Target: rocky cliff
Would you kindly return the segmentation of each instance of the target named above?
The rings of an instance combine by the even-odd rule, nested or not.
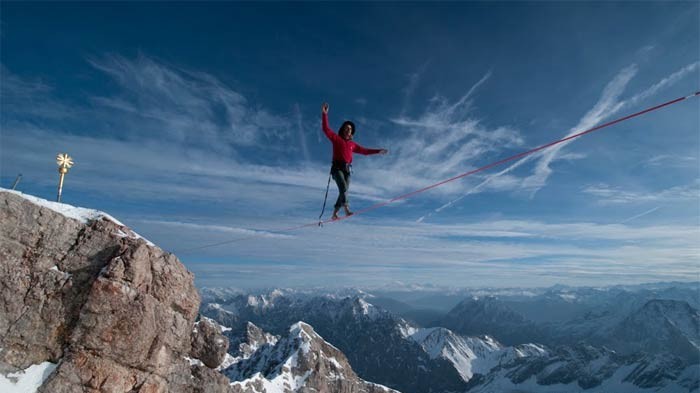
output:
[[[193,276],[176,257],[151,244],[111,217],[99,212],[46,201],[6,190],[0,191],[0,373],[16,372],[44,362],[58,364],[38,390],[47,393],[76,392],[226,392],[230,390],[228,379],[211,368],[221,356],[213,355],[204,349],[227,346],[227,340],[210,327],[194,329],[200,298],[193,284]]]

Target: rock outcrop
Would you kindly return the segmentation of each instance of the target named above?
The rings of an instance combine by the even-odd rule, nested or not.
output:
[[[258,348],[251,356],[241,360],[224,371],[231,379],[234,393],[311,392],[329,393],[333,392],[354,393],[399,393],[384,386],[365,381],[358,377],[351,367],[345,355],[318,335],[311,326],[303,322],[298,322],[289,329],[289,335],[276,341],[273,345],[269,342],[261,346],[249,345]]]
[[[215,327],[200,323],[200,337],[192,334],[200,302],[191,274],[175,256],[151,244],[114,219],[102,213],[46,201],[5,190],[0,190],[0,371],[15,371],[46,361],[59,364],[38,391],[48,393],[83,392],[230,392],[227,378],[210,368],[220,364],[224,337],[215,335]],[[210,367],[186,360],[194,356]],[[197,349],[191,354],[191,342],[197,343]]]
[[[207,318],[202,318],[196,325],[192,333],[191,342],[191,349],[190,356],[201,361],[209,368],[216,368],[224,361],[229,347],[229,341],[222,333],[221,326],[214,321]]]

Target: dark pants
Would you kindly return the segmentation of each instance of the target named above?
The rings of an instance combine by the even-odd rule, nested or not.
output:
[[[351,174],[349,170],[345,170],[338,168],[333,167],[331,174],[337,185],[339,193],[337,200],[334,206],[337,211],[342,206],[348,204],[348,196],[347,196],[350,183]]]

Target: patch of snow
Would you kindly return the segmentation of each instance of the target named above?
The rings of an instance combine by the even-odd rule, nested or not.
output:
[[[426,337],[433,333],[436,330],[441,328],[438,327],[434,327],[430,328],[426,328],[416,329],[414,327],[412,334],[406,337],[409,338],[409,337],[418,343],[420,343],[424,341]]]
[[[408,322],[402,321],[405,323],[399,324],[399,330],[403,338],[408,338],[414,335],[419,329],[416,328],[407,323]]]
[[[125,229],[127,229],[128,233],[127,233],[122,230],[121,229],[116,232],[111,233],[118,237],[136,239],[141,239],[145,241],[149,246],[155,247],[155,244],[150,241],[142,236],[131,230],[127,227],[122,224],[117,224],[120,225]],[[110,220],[115,221],[115,223],[119,223],[114,218]]]
[[[45,362],[40,364],[31,366],[24,370],[4,375],[0,374],[0,391],[6,393],[35,393],[49,375],[53,372],[57,365],[49,362]]]
[[[94,209],[90,209],[82,208],[58,202],[54,202],[43,199],[17,191],[0,188],[0,192],[7,192],[19,196],[36,205],[41,206],[85,224],[91,221],[100,219],[104,217],[114,222],[119,225],[124,226],[119,222],[112,217],[104,213]]]
[[[279,297],[284,296],[284,292],[282,290],[278,289],[274,289],[270,294],[270,298],[273,299]]]
[[[188,357],[184,357],[184,359],[188,361],[191,367],[196,365],[199,366],[204,366],[204,365],[199,359],[195,359]]]
[[[232,365],[242,360],[242,357],[235,357],[231,355],[227,352],[224,359],[220,365],[215,369],[220,372],[226,369]]]
[[[561,293],[560,295],[559,293],[559,297],[567,301],[573,301],[577,299],[577,297],[575,294],[567,293]]]
[[[336,366],[336,368],[341,369],[343,369],[343,366],[334,358],[336,357],[329,357],[328,360]]]
[[[55,265],[48,270],[50,270],[58,272],[64,275],[64,276],[69,278],[72,277],[72,274],[67,272],[65,272],[59,269],[57,265]]]
[[[247,305],[253,307],[257,307],[259,303],[259,301],[257,297],[252,295],[249,295],[247,301]]]
[[[360,306],[362,314],[367,316],[371,318],[371,319],[375,319],[379,317],[380,313],[375,306],[367,302],[363,299],[362,298],[358,298],[357,300]]]
[[[17,191],[0,188],[0,192],[7,192],[21,197],[34,204],[51,210],[67,217],[78,221],[84,224],[97,220],[104,219],[111,221],[117,225],[126,229],[129,228],[115,218],[108,214],[97,210],[78,207],[58,202],[54,202],[43,199]],[[151,246],[156,246],[147,239],[128,229],[129,234],[120,231],[121,235],[117,233],[116,236],[127,237],[138,239],[142,239]]]

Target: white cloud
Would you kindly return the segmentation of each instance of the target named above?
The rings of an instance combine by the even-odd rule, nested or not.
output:
[[[700,181],[696,181],[692,183],[654,191],[635,191],[627,190],[602,183],[585,187],[582,191],[598,198],[599,203],[604,204],[620,204],[657,202],[691,201],[700,199]]]
[[[10,115],[22,115],[34,120],[39,119],[49,119],[54,120],[67,118],[75,116],[80,112],[73,107],[61,103],[50,97],[54,89],[45,81],[37,78],[33,79],[23,78],[13,73],[0,63],[0,98],[2,102],[2,109],[5,119]]]
[[[132,60],[116,55],[99,58],[89,58],[90,64],[113,78],[122,90],[118,96],[94,97],[94,103],[108,110],[111,116],[131,115],[131,127],[124,130],[125,135],[140,138],[167,138],[172,141],[189,145],[204,146],[225,151],[229,147],[269,147],[270,141],[285,140],[291,137],[290,126],[292,122],[288,119],[274,115],[263,109],[256,108],[241,94],[235,91],[213,76],[205,73],[185,70],[169,66],[143,55]]]
[[[696,62],[685,67],[669,76],[664,78],[642,92],[626,100],[619,99],[631,79],[635,76],[638,70],[634,64],[623,69],[606,85],[601,96],[594,106],[579,121],[561,140],[591,128],[618,112],[624,107],[628,107],[656,93],[661,89],[677,82],[697,69],[700,62]],[[529,190],[532,195],[546,185],[548,179],[553,172],[551,165],[555,160],[583,158],[583,154],[561,153],[562,148],[576,140],[574,138],[524,157],[502,170],[487,177],[460,196],[451,200],[428,214],[421,217],[418,221],[422,222],[427,218],[454,205],[465,197],[491,188],[486,186],[493,183],[494,179],[510,174],[514,170],[531,161],[536,161],[533,169],[533,173],[517,181],[511,177],[507,183],[511,185],[513,190],[521,189]]]
[[[663,154],[654,156],[645,161],[643,164],[650,167],[664,167],[687,168],[694,168],[694,169],[698,167],[698,157],[689,156],[671,155],[667,155]]]
[[[303,124],[303,118],[299,104],[294,105],[293,113],[299,137],[299,143],[301,150],[304,159],[307,163],[311,161],[311,157],[309,151],[306,139],[306,135]]]
[[[502,126],[491,128],[481,124],[480,120],[470,115],[471,98],[477,88],[487,81],[491,75],[489,71],[478,81],[454,104],[442,97],[434,97],[423,113],[415,117],[401,116],[391,119],[392,123],[401,127],[401,137],[391,141],[390,155],[376,164],[372,163],[370,183],[390,194],[396,194],[409,191],[456,174],[472,168],[477,159],[491,153],[521,145],[523,141],[518,131],[510,126]],[[436,191],[447,195],[457,193],[460,186],[447,184]],[[416,76],[407,89],[407,94],[415,90]]]
[[[344,281],[367,279],[368,275],[378,279],[393,279],[411,278],[415,272],[430,271],[431,280],[456,285],[467,285],[462,280],[483,277],[503,285],[517,285],[517,280],[542,275],[554,275],[561,283],[581,276],[614,279],[626,273],[647,279],[692,279],[698,262],[700,227],[678,225],[654,225],[639,227],[621,224],[600,224],[584,222],[558,223],[513,220],[485,221],[463,225],[415,224],[361,219],[315,228],[307,228],[288,232],[292,237],[275,239],[275,246],[270,248],[270,239],[258,237],[201,250],[208,259],[224,258],[234,263],[231,279],[236,281],[235,270],[242,261],[260,261],[257,280],[270,280],[275,277],[279,286],[313,276],[310,272],[336,273]],[[195,228],[160,226],[155,221],[136,231],[156,233],[163,245],[176,244],[180,248],[213,244],[235,238],[228,228],[207,227],[206,232]],[[290,255],[294,255],[295,267],[281,277],[274,267],[287,265]],[[182,254],[183,261],[196,265],[191,256]]]
[[[668,76],[663,78],[653,85],[640,93],[636,94],[625,102],[625,106],[632,106],[656,94],[661,90],[678,82],[688,75],[698,71],[700,67],[700,62],[696,62],[688,65]]]
[[[658,206],[643,212],[635,215],[620,222],[620,224],[624,224],[642,217],[646,216],[655,212],[660,209],[661,206]]]
[[[573,127],[565,137],[568,137],[580,132],[591,128],[598,124],[611,115],[617,112],[624,104],[618,99],[631,79],[636,75],[637,71],[636,65],[632,65],[620,71],[611,82],[606,85],[601,96],[598,101],[589,112],[587,112],[575,127]],[[534,173],[523,180],[523,186],[527,189],[531,190],[533,193],[545,186],[547,180],[552,172],[550,165],[553,161],[557,159],[560,150],[574,140],[570,140],[551,147],[538,153],[537,161],[534,169]]]

